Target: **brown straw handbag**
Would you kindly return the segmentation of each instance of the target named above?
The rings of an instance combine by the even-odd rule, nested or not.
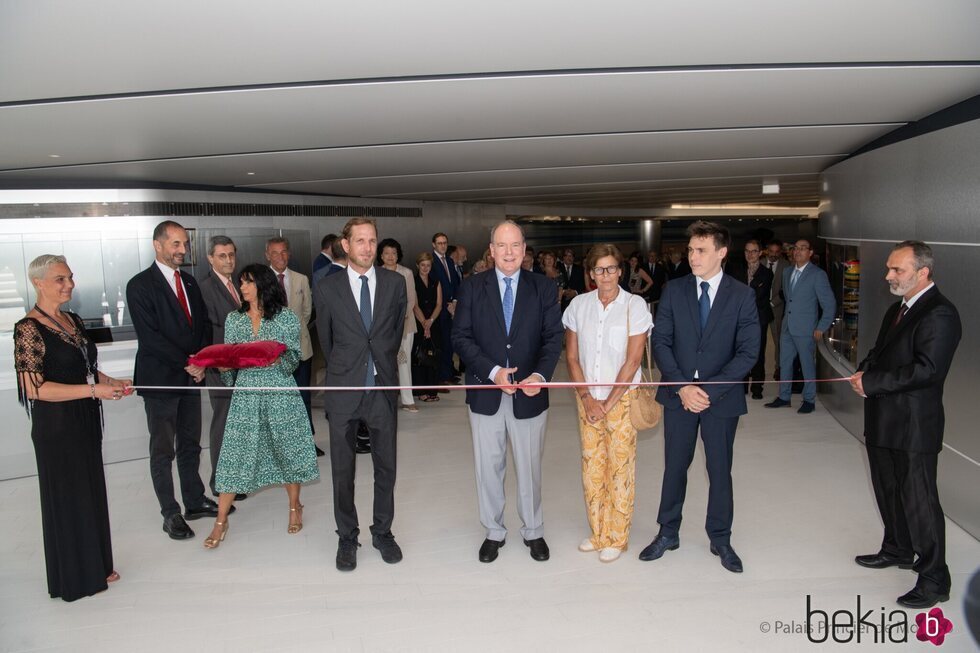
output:
[[[630,420],[634,428],[638,431],[654,428],[661,421],[663,408],[655,399],[655,388],[650,386],[642,386],[632,390],[633,394],[630,406]],[[652,381],[652,362],[649,347],[649,334],[646,335],[644,345],[646,364],[645,372],[641,363],[641,381]],[[627,303],[627,339],[630,335],[629,322],[629,313],[631,300]]]

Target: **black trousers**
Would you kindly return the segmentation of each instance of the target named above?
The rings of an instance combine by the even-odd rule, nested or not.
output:
[[[763,381],[765,381],[765,365],[769,323],[760,318],[761,337],[759,355],[755,364],[746,380],[745,386],[746,392],[750,389],[748,381],[751,380],[751,389],[753,393],[762,393],[764,388]]]
[[[172,471],[172,464],[176,456],[182,498],[185,509],[201,507],[204,497],[204,486],[199,475],[201,428],[201,398],[198,392],[189,392],[182,394],[163,394],[143,395],[149,433],[149,447],[151,479],[164,517],[179,513],[181,508],[175,499]]]
[[[872,446],[867,446],[872,484],[884,528],[881,551],[887,555],[909,558],[915,553],[918,557],[912,569],[918,574],[917,587],[934,594],[946,594],[950,591],[951,580],[945,558],[945,521],[938,494],[937,481],[938,454],[919,453]]]
[[[354,499],[354,487],[356,458],[355,441],[358,423],[363,421],[369,433],[374,474],[373,522],[370,530],[372,534],[384,534],[390,532],[394,514],[394,490],[396,471],[397,391],[370,391],[362,394],[358,404],[351,406],[351,412],[329,413],[331,467],[334,493],[334,512],[339,536],[354,537],[359,533],[359,524]]]
[[[307,387],[311,386],[312,357],[308,359],[300,362],[293,374],[294,379],[297,385],[301,387]],[[304,403],[308,417],[312,433],[315,433],[312,420],[311,399],[311,391],[307,390],[301,390],[300,393]]]
[[[664,410],[665,466],[658,519],[663,534],[669,536],[678,535],[686,492],[688,469],[693,459],[699,428],[704,447],[709,484],[709,493],[705,528],[711,542],[716,545],[729,545],[733,518],[733,497],[731,473],[733,454],[733,444],[739,418],[716,417],[707,412],[698,414],[685,411],[681,408]]]
[[[217,389],[208,391],[210,403],[212,408],[212,418],[209,431],[209,450],[211,466],[211,473],[208,486],[215,496],[219,495],[215,490],[215,476],[224,434],[232,393],[231,389]]]

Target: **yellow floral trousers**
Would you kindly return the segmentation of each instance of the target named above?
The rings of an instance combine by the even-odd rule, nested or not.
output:
[[[581,399],[577,398],[582,448],[582,469],[584,494],[588,520],[593,533],[592,542],[596,549],[611,547],[625,550],[628,542],[634,503],[635,454],[637,433],[629,418],[630,403],[634,394],[632,390],[625,394],[603,420],[590,424],[586,417]]]

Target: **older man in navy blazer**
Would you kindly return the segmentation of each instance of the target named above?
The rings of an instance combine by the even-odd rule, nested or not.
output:
[[[507,439],[511,440],[518,490],[518,512],[523,523],[522,536],[533,560],[546,561],[550,554],[543,536],[543,520],[541,508],[541,462],[547,418],[548,392],[531,384],[550,380],[560,356],[563,330],[553,282],[544,276],[521,271],[525,250],[524,234],[516,223],[504,221],[492,229],[490,248],[494,257],[494,270],[468,277],[460,288],[452,336],[454,347],[466,369],[466,383],[505,386],[501,389],[468,390],[466,395],[473,438],[480,517],[488,535],[478,553],[480,562],[493,562],[504,544],[507,531],[503,524]]]
[[[709,484],[706,526],[712,553],[719,556],[723,566],[731,572],[742,572],[742,563],[729,542],[733,518],[732,469],[734,437],[740,416],[748,412],[741,381],[755,365],[760,347],[760,328],[755,292],[721,271],[731,240],[727,228],[699,220],[688,228],[691,274],[672,281],[665,286],[656,316],[653,338],[654,354],[664,382],[673,384],[659,387],[657,399],[664,407],[665,467],[658,518],[660,533],[640,554],[641,561],[657,560],[668,550],[677,549],[689,467],[693,459],[698,432],[703,440]]]
[[[806,381],[803,388],[803,400],[798,412],[803,414],[812,413],[815,408],[816,384],[813,380],[816,376],[815,352],[817,343],[831,324],[835,314],[836,302],[826,272],[811,263],[812,245],[807,239],[799,239],[793,253],[794,264],[783,271],[782,290],[785,310],[780,337],[780,386],[778,398],[767,404],[768,408],[790,407],[793,373],[793,358],[799,357],[803,376]]]

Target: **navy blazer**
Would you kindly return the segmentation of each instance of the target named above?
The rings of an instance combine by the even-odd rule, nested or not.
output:
[[[192,318],[192,325],[188,325],[187,320],[174,292],[154,261],[149,268],[137,274],[128,282],[126,294],[129,310],[138,337],[138,348],[135,361],[134,385],[193,386],[195,381],[184,369],[189,357],[211,343],[212,331],[206,306],[196,280],[189,274],[180,272]],[[160,391],[139,390],[141,395]]]
[[[694,373],[698,372],[700,381],[730,381],[725,384],[700,386],[708,394],[711,406],[705,411],[717,417],[736,417],[746,413],[747,409],[741,381],[750,373],[758,358],[761,334],[755,292],[725,273],[722,278],[703,333],[700,324],[696,276],[690,275],[671,281],[664,288],[658,308],[653,333],[653,351],[663,382],[689,382],[695,384]],[[681,410],[683,406],[677,393],[683,385],[660,386],[656,398],[665,408]]]
[[[461,282],[454,261],[447,256],[445,257],[449,270],[449,275],[447,278],[447,273],[435,252],[433,250],[432,272],[440,283],[442,288],[443,310],[454,299]],[[445,316],[449,317],[448,312]]]
[[[555,299],[555,282],[542,275],[521,271],[518,280],[510,334],[506,333],[499,285],[495,268],[465,279],[459,290],[452,332],[452,346],[466,367],[466,384],[494,385],[490,373],[495,366],[518,368],[513,377],[519,381],[537,372],[547,381],[551,380],[561,352],[563,333],[559,306]],[[536,417],[549,407],[548,392],[544,389],[532,398],[519,391],[514,396],[514,416],[520,419]],[[474,413],[493,416],[499,409],[502,390],[467,390],[466,402]]]

